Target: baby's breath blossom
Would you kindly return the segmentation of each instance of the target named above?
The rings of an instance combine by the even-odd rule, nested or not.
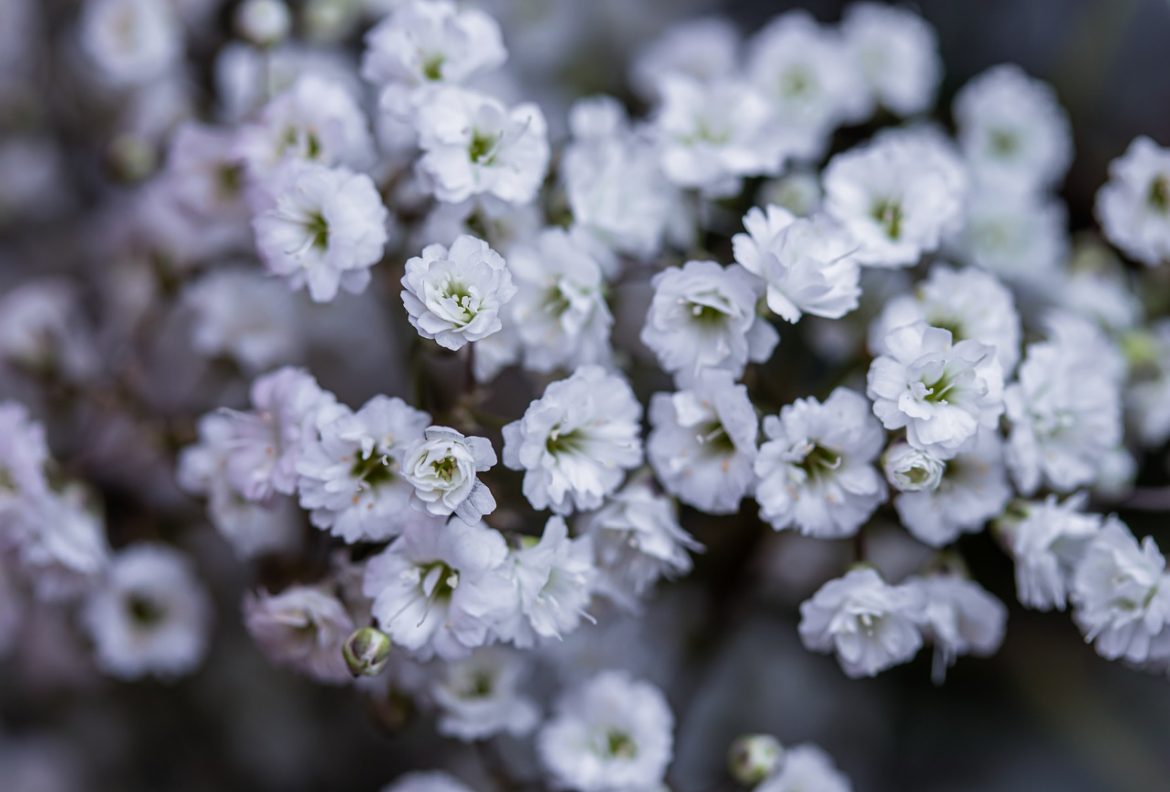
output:
[[[675,375],[679,382],[688,383],[704,370],[716,369],[725,370],[738,377],[748,362],[759,362],[768,358],[779,339],[777,331],[756,313],[756,305],[761,295],[760,282],[740,266],[723,267],[712,261],[688,261],[683,267],[664,270],[652,279],[655,291],[640,337],[643,343],[655,352],[663,368]]]
[[[704,82],[732,76],[736,71],[740,38],[735,27],[729,20],[716,16],[682,20],[670,26],[659,36],[641,48],[632,65],[630,79],[632,86],[650,101],[659,98],[661,81],[670,75],[679,74]]]
[[[524,470],[523,493],[535,509],[548,508],[559,514],[597,508],[605,497],[620,485],[624,470],[635,468],[643,460],[639,426],[641,407],[626,381],[595,366],[582,366],[569,378],[550,384],[541,398],[531,403],[522,418],[503,427],[503,462],[509,469]]]
[[[832,758],[818,747],[810,744],[792,746],[786,750],[784,762],[779,772],[756,787],[754,792],[804,792],[808,790],[817,790],[817,792],[852,792],[852,787],[849,781],[834,764]]]
[[[1140,136],[1133,141],[1122,156],[1112,162],[1109,171],[1109,180],[1098,192],[1096,210],[1107,238],[1128,256],[1150,266],[1167,262],[1170,258],[1170,150],[1159,146],[1148,137]]]
[[[473,522],[494,511],[496,503],[489,489],[476,477],[476,473],[488,470],[496,463],[496,455],[487,439],[479,437],[466,437],[461,433],[448,427],[432,426],[424,430],[423,436],[403,452],[402,475],[413,486],[415,502],[431,514],[438,516],[456,515],[466,521]]]
[[[80,37],[81,46],[90,63],[96,66],[99,76],[117,86],[140,85],[160,77],[175,65],[182,55],[183,31],[170,4],[146,0],[94,0],[85,4],[81,20]]]
[[[487,739],[497,734],[526,735],[534,729],[539,721],[539,711],[531,699],[522,695],[528,664],[520,653],[499,647],[485,647],[475,651],[470,657],[445,664],[431,689],[431,693],[441,713],[437,725],[439,733],[466,741]]]
[[[900,492],[918,492],[935,490],[940,484],[946,468],[946,462],[928,453],[915,448],[904,442],[900,442],[890,446],[882,456],[883,467],[887,480],[894,489]]]
[[[921,625],[925,616],[926,602],[920,589],[907,585],[891,586],[873,569],[867,567],[852,570],[842,577],[828,582],[800,607],[801,617],[799,632],[804,645],[810,650],[824,653],[835,652],[843,670],[850,677],[872,676],[892,666],[909,661],[921,648],[923,641]]]
[[[942,71],[935,30],[919,16],[908,9],[871,2],[855,2],[847,6],[840,29],[847,46],[871,95],[872,102],[903,116],[911,115],[928,109],[933,102]]]
[[[837,320],[857,307],[861,291],[859,287],[860,268],[853,255],[858,248],[846,232],[822,214],[809,219],[794,217],[788,210],[770,204],[765,211],[755,207],[744,216],[745,234],[736,234],[732,240],[736,262],[766,282],[766,301],[769,309],[789,322],[796,322],[805,313]]]
[[[501,312],[517,291],[503,258],[480,239],[463,234],[448,248],[438,244],[428,245],[419,257],[408,259],[403,282],[402,300],[412,324],[423,338],[433,339],[444,348],[458,350],[468,342],[479,341],[499,331],[502,327]]]
[[[925,604],[924,629],[927,640],[935,645],[933,677],[938,682],[942,682],[947,668],[959,655],[968,654],[987,656],[995,653],[1002,643],[1007,622],[1007,609],[1000,601],[975,582],[955,574],[934,573],[909,580],[904,584],[920,590]]]
[[[1101,517],[1083,512],[1085,496],[1072,496],[1060,502],[1053,494],[1043,501],[1014,504],[1010,512],[996,524],[1001,536],[1014,561],[1017,596],[1025,606],[1040,610],[1065,609],[1073,571],[1082,556],[1087,545],[1100,530]]]
[[[363,292],[370,280],[370,268],[381,259],[387,240],[387,212],[372,180],[366,174],[311,164],[290,164],[270,177],[267,186],[273,206],[252,220],[259,253],[269,271],[286,278],[293,289],[306,287],[314,302],[332,301],[341,289],[354,293]]]
[[[801,399],[783,408],[778,416],[767,416],[764,421],[764,432],[768,439],[761,447],[755,463],[757,500],[760,504],[761,517],[778,530],[793,526],[802,533],[823,538],[838,538],[851,535],[865,522],[885,498],[886,487],[873,463],[884,443],[884,433],[870,412],[870,404],[860,393],[844,388],[837,388],[823,404],[812,398]]]
[[[295,585],[275,595],[263,591],[245,596],[243,609],[245,625],[252,637],[272,662],[289,666],[324,684],[340,684],[352,679],[342,655],[342,646],[354,628],[352,619],[340,601],[320,586]]]
[[[953,342],[952,332],[919,322],[890,329],[882,343],[885,353],[874,360],[869,371],[867,393],[874,402],[874,412],[888,430],[905,429],[910,445],[945,459],[969,447],[980,428],[995,429],[1003,409],[1003,375],[993,347],[972,339]]]
[[[453,777],[443,772],[437,771],[429,772],[414,772],[403,775],[394,783],[383,788],[380,792],[472,792],[471,789]]]
[[[622,671],[604,671],[561,697],[554,714],[537,735],[537,747],[540,759],[556,786],[588,792],[608,792],[612,790],[653,790],[662,782],[673,754],[673,716],[662,693],[649,683],[632,679]]]

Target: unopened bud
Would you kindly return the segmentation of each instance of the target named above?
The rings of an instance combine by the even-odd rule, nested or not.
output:
[[[349,670],[354,677],[365,676],[376,676],[385,666],[390,658],[391,642],[386,634],[372,627],[364,627],[353,632],[343,645],[343,656]]]
[[[733,778],[740,783],[747,785],[755,785],[779,772],[784,762],[784,748],[774,736],[763,734],[742,735],[733,742],[729,752],[729,771]]]

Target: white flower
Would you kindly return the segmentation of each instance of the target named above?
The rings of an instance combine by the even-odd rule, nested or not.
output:
[[[380,792],[473,792],[470,788],[446,773],[435,771],[429,772],[414,772],[403,775],[394,783],[383,788]]]
[[[153,0],[93,0],[84,4],[81,18],[80,37],[83,51],[97,69],[101,77],[116,85],[125,86],[146,84],[160,77],[180,61],[183,47],[183,32],[170,4]]]
[[[418,164],[419,172],[427,178],[437,199],[446,202],[459,202],[480,194],[490,195],[508,203],[525,204],[534,200],[546,174],[549,156],[546,121],[541,111],[535,104],[522,104],[510,109],[494,98],[458,88],[442,88],[432,93],[418,112],[416,121],[423,155]]]
[[[735,265],[725,268],[712,261],[689,261],[681,268],[673,267],[660,272],[652,280],[655,291],[640,338],[645,345],[655,352],[662,367],[675,375],[679,382],[688,383],[703,370],[724,369],[737,378],[748,362],[762,362],[770,356],[779,338],[775,329],[755,312],[760,295],[760,282],[742,267]]]
[[[268,499],[275,492],[291,495],[297,488],[297,466],[304,444],[311,441],[318,413],[336,406],[335,396],[322,389],[308,372],[292,367],[284,367],[256,379],[251,386],[252,411],[248,412],[224,411],[230,423],[230,435],[225,442],[231,449],[225,472],[230,484],[248,500],[261,501]]]
[[[842,577],[828,582],[800,607],[801,617],[799,632],[806,649],[824,653],[835,652],[843,671],[850,677],[874,676],[881,671],[912,659],[924,643],[920,625],[924,617],[926,604],[920,591],[908,585],[892,586],[886,583],[873,568],[853,569]]]
[[[1142,443],[1149,447],[1157,447],[1170,438],[1170,320],[1161,320],[1150,326],[1148,336],[1140,337],[1148,349],[1143,365],[1134,366],[1126,394],[1127,419],[1135,426]]]
[[[278,364],[299,358],[302,352],[300,317],[297,304],[284,287],[254,269],[225,268],[212,270],[187,286],[182,295],[182,303],[189,308],[193,316],[191,335],[192,345],[197,352],[208,357],[227,357],[248,371],[259,372]]]
[[[1108,453],[1117,448],[1122,438],[1121,402],[1115,362],[1109,360],[1117,355],[1098,330],[1082,320],[1065,320],[1081,328],[1079,333],[1029,345],[1018,373],[1018,381],[1006,388],[1005,399],[1011,430],[1008,452],[1008,462],[1019,488],[1026,494],[1033,492],[1045,481],[1058,491],[1068,491],[1092,483]]]
[[[703,547],[679,525],[677,510],[672,500],[655,493],[648,483],[634,481],[610,497],[602,508],[584,517],[583,530],[592,540],[596,562],[601,572],[599,585],[603,592],[625,605],[632,605],[661,577],[676,577],[689,573],[692,565],[688,552],[699,552]]]
[[[941,460],[929,453],[914,448],[907,443],[900,442],[890,446],[883,455],[882,462],[887,481],[899,492],[919,492],[936,490],[940,484],[947,466],[945,461]]]
[[[825,209],[860,245],[856,257],[859,262],[875,266],[892,267],[913,265],[922,254],[936,250],[944,233],[960,221],[966,188],[965,174],[954,163],[949,152],[929,135],[902,134],[879,137],[869,143],[834,156],[824,171]]]
[[[424,434],[403,452],[402,475],[414,488],[414,497],[428,513],[439,516],[455,515],[471,523],[494,511],[496,504],[491,492],[477,477],[476,473],[488,470],[498,461],[489,440],[479,437],[467,437],[450,427],[432,426],[424,430]]]
[[[849,781],[837,768],[830,757],[819,747],[809,744],[786,748],[783,766],[779,773],[768,779],[755,788],[754,792],[836,792],[853,792]]]
[[[509,469],[525,471],[523,493],[536,510],[549,508],[559,514],[598,508],[604,496],[616,490],[622,479],[623,471],[638,466],[643,459],[639,427],[641,407],[626,381],[595,366],[582,366],[569,378],[550,384],[541,398],[531,403],[522,418],[503,427],[503,462]]]
[[[1069,123],[1050,86],[1027,75],[1015,65],[1000,65],[990,69],[968,82],[955,98],[953,111],[958,129],[958,140],[968,163],[980,178],[998,183],[1010,188],[1035,191],[1053,187],[1062,179],[1072,157],[1072,144]]]
[[[699,376],[688,390],[655,394],[650,402],[649,415],[652,428],[647,441],[648,459],[663,487],[682,502],[712,514],[733,514],[754,483],[753,466],[757,456],[758,419],[744,386],[735,384],[725,371],[709,371]]]
[[[387,240],[387,213],[371,177],[342,168],[332,168],[311,164],[292,164],[272,176],[268,186],[274,205],[253,220],[259,254],[270,272],[287,278],[292,289],[307,288],[314,302],[327,302],[335,298],[340,287],[351,293],[361,293],[370,281],[369,269],[381,259]]]
[[[648,134],[630,129],[624,110],[613,98],[578,100],[571,109],[569,118],[574,140],[564,150],[558,169],[572,216],[573,226],[615,250],[639,258],[648,258],[658,251],[672,213],[675,189],[666,178],[658,164],[655,147]]]
[[[1123,659],[1132,663],[1160,662],[1170,659],[1170,582],[1165,571],[1165,561],[1153,539],[1147,536],[1140,545],[1124,523],[1112,515],[1088,545],[1074,572],[1070,597],[1075,605],[1074,618],[1088,641],[1092,641],[1098,653],[1108,659]]]
[[[33,420],[25,406],[13,401],[2,401],[0,405],[0,545],[6,540],[4,534],[9,528],[11,519],[21,504],[49,493],[45,468],[50,456],[42,423]]]
[[[648,100],[659,99],[661,81],[672,74],[683,75],[702,82],[708,82],[731,76],[736,72],[739,49],[741,45],[739,34],[730,20],[715,16],[685,19],[670,26],[660,35],[637,51],[630,73],[630,82],[637,91]]]
[[[942,682],[947,667],[960,655],[990,656],[996,652],[1002,643],[1007,622],[1007,609],[1000,601],[975,582],[953,574],[930,574],[923,577],[909,579],[904,585],[919,589],[925,605],[923,627],[927,638],[935,647],[933,675],[936,682]]]
[[[366,116],[355,98],[355,91],[338,77],[322,75],[320,69],[307,70],[263,107],[255,121],[240,128],[235,155],[245,162],[250,175],[263,180],[290,161],[312,163],[324,166],[342,166],[360,171],[370,166],[375,159],[374,146]],[[265,80],[261,74],[256,80]]]
[[[523,648],[531,647],[538,638],[560,638],[576,629],[592,596],[594,576],[593,552],[588,538],[569,539],[566,523],[561,516],[553,516],[547,522],[541,539],[512,552],[509,563],[509,575],[515,587],[516,607],[509,618],[497,627],[499,635]]]
[[[1148,137],[1140,136],[1133,141],[1122,156],[1110,163],[1109,180],[1100,190],[1097,196],[1096,212],[1107,238],[1131,258],[1151,266],[1170,260],[1170,150],[1160,147]]]
[[[63,492],[24,492],[10,526],[20,564],[37,598],[49,601],[62,601],[86,594],[99,582],[109,563],[109,549],[103,519],[86,501],[85,494],[80,486],[71,486]],[[6,538],[0,533],[0,546]]]
[[[245,38],[260,46],[270,46],[281,42],[288,36],[292,23],[292,15],[284,0],[247,0],[237,8],[234,19],[236,27]]]
[[[448,0],[408,0],[396,5],[390,13],[367,34],[361,72],[364,78],[380,86],[394,85],[412,89],[421,87],[464,83],[474,76],[492,70],[503,64],[507,56],[498,24],[492,17],[477,9],[458,6]]]
[[[481,740],[503,733],[521,737],[532,731],[539,722],[539,712],[532,700],[520,694],[527,681],[528,664],[522,654],[496,647],[486,647],[475,651],[470,657],[444,664],[440,677],[431,688],[431,693],[440,711],[437,727],[438,733],[465,741]]]
[[[777,141],[771,130],[771,112],[767,102],[757,89],[745,82],[733,79],[702,83],[679,74],[672,74],[663,78],[659,86],[663,97],[655,119],[662,169],[670,180],[681,187],[702,189],[711,194],[725,194],[736,191],[741,177],[775,172],[781,163]]]
[[[411,323],[423,338],[433,339],[444,348],[457,350],[470,341],[478,341],[499,331],[502,325],[500,314],[504,305],[515,295],[516,289],[504,259],[483,241],[472,236],[462,235],[448,248],[439,244],[427,245],[421,256],[408,259],[402,282],[402,299]]]
[[[1004,464],[1002,444],[995,432],[983,429],[977,435],[973,446],[946,461],[941,481],[933,490],[910,491],[901,493],[894,502],[898,515],[909,532],[919,540],[933,547],[942,547],[954,541],[961,533],[979,531],[986,521],[1000,514],[1012,496]]]
[[[871,347],[878,355],[886,352],[882,343],[893,328],[922,321],[929,325],[951,331],[953,342],[973,340],[993,348],[1004,372],[1009,373],[1014,370],[1020,354],[1020,321],[1011,292],[990,274],[971,269],[957,270],[941,264],[931,268],[928,278],[917,286],[913,294],[899,295],[888,301],[870,330]]]
[[[499,613],[511,607],[512,587],[504,572],[508,549],[502,535],[482,523],[473,524],[454,518],[445,525],[410,525],[387,549],[367,562],[362,591],[373,600],[372,615],[394,645],[407,650],[420,661],[436,656],[448,660],[469,656],[472,649],[486,644]]]
[[[1101,517],[1083,512],[1084,496],[1072,496],[1061,502],[1052,494],[1043,501],[1023,503],[1012,511],[999,525],[1005,544],[1015,563],[1015,578],[1018,599],[1023,605],[1040,610],[1064,609],[1074,569],[1082,557],[1086,547],[1100,529]],[[1023,513],[1018,519],[1012,519],[1016,510]]]
[[[885,5],[873,2],[857,2],[847,6],[841,25],[845,45],[851,52],[875,102],[899,115],[908,116],[928,110],[933,102],[942,72],[942,64],[938,52],[937,37],[933,28],[918,15],[906,8]]]
[[[286,496],[274,496],[263,502],[251,502],[238,490],[229,476],[228,467],[235,448],[232,417],[213,413],[201,417],[198,426],[198,442],[183,449],[179,454],[176,472],[177,483],[186,493],[207,496],[209,516],[213,525],[241,558],[248,558],[295,549],[299,543],[301,531],[301,515],[294,499]]]
[[[101,363],[94,345],[93,332],[82,320],[82,296],[74,284],[64,279],[51,277],[27,280],[11,288],[0,299],[0,357],[11,364],[57,375],[71,381],[85,380],[101,369]]]
[[[235,136],[230,130],[187,121],[177,128],[170,140],[164,174],[167,185],[181,206],[201,217],[224,223],[236,223],[242,213],[243,182],[242,165],[234,152]]]
[[[342,655],[342,645],[356,627],[344,606],[336,597],[317,586],[294,585],[275,595],[263,591],[245,596],[243,607],[245,627],[264,653],[272,662],[288,666],[320,682],[331,684],[342,684],[352,679]]]
[[[432,524],[422,513],[409,508],[414,489],[407,475],[407,451],[420,440],[430,421],[429,416],[395,397],[375,396],[355,413],[339,405],[321,414],[315,436],[307,440],[296,468],[298,474],[297,489],[301,506],[309,510],[312,523],[351,543],[361,540],[384,540],[399,533],[407,525],[415,523]]]
[[[523,346],[525,367],[537,371],[550,371],[557,368],[571,369],[588,364],[608,365],[612,356],[610,334],[613,318],[605,301],[602,271],[597,259],[579,236],[556,228],[545,229],[531,244],[516,246],[510,253],[508,265],[517,286],[517,294],[510,304],[510,320]]]
[[[1003,409],[1003,375],[993,347],[970,339],[952,343],[951,331],[916,322],[889,330],[883,342],[885,353],[872,361],[867,380],[867,394],[874,402],[874,411],[887,430],[905,429],[910,445],[945,459],[970,446],[980,428],[995,429]]]
[[[764,210],[753,208],[743,218],[746,234],[736,234],[732,240],[736,262],[766,282],[766,299],[769,309],[789,322],[797,322],[804,312],[831,319],[839,319],[857,307],[861,291],[859,286],[860,268],[853,256],[857,248],[847,233],[826,217],[819,215],[811,219],[797,218],[780,206],[770,205]]]
[[[206,651],[211,618],[211,600],[196,577],[188,559],[176,550],[160,544],[142,543],[124,549],[114,558],[106,582],[89,597],[82,613],[82,621],[95,645],[98,665],[106,672],[126,680],[151,674],[165,678],[190,673],[201,662]]]
[[[756,498],[760,505],[760,516],[778,530],[795,527],[803,534],[824,538],[838,538],[853,535],[885,499],[886,487],[873,463],[884,443],[884,433],[870,412],[870,403],[856,391],[837,387],[823,404],[813,398],[799,399],[781,410],[779,417],[769,416],[764,419],[764,431],[768,440],[761,445],[754,467],[757,478]]]
[[[1067,254],[1066,209],[1061,201],[1045,194],[1013,190],[991,189],[978,184],[969,197],[963,226],[948,242],[948,250],[960,261],[990,271],[1011,282],[1027,286],[1042,293],[1051,288],[1053,281],[1060,278]]]
[[[772,113],[771,132],[783,158],[814,159],[821,155],[834,128],[847,120],[857,120],[865,114],[868,97],[857,63],[836,32],[821,27],[807,11],[799,10],[780,14],[759,31],[749,43],[745,71],[749,80],[768,101]]]
[[[653,790],[663,780],[673,752],[673,716],[662,693],[649,683],[634,680],[620,671],[604,671],[558,700],[555,716],[543,726],[537,737],[537,748],[540,759],[556,786],[586,792],[612,792],[616,790]]]

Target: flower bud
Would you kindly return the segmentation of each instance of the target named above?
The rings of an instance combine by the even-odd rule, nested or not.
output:
[[[784,762],[784,748],[774,736],[763,734],[752,734],[739,737],[732,743],[728,757],[730,773],[735,780],[745,785],[755,785],[779,772]]]
[[[945,462],[930,454],[914,448],[905,443],[897,443],[888,449],[883,458],[883,468],[888,481],[898,491],[905,492],[932,491],[939,486],[946,468]]]
[[[237,28],[241,35],[258,46],[271,46],[280,42],[287,37],[291,26],[291,16],[288,8],[282,0],[247,0],[238,9],[235,20]]]
[[[364,627],[353,632],[343,645],[342,653],[350,672],[356,677],[363,676],[375,676],[384,668],[390,656],[391,642],[386,634],[373,627]]]

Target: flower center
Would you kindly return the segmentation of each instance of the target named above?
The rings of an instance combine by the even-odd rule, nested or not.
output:
[[[875,203],[871,211],[871,217],[880,224],[888,237],[893,240],[898,240],[902,235],[903,211],[900,203],[892,199],[884,199]]]
[[[708,449],[709,453],[716,455],[726,455],[736,452],[736,446],[721,423],[716,420],[703,425],[699,430],[698,441]]]
[[[306,230],[310,236],[311,242],[311,246],[316,249],[324,251],[328,248],[329,234],[329,230],[327,222],[321,213],[315,212],[309,215],[305,225]]]
[[[419,565],[420,571],[420,585],[426,598],[444,602],[450,599],[458,585],[459,578],[458,573],[442,561],[433,561]]]
[[[395,476],[393,460],[387,455],[379,453],[375,448],[368,454],[358,455],[351,470],[351,476],[356,479],[371,487],[376,487],[382,484],[393,480]]]
[[[804,458],[800,466],[812,480],[830,473],[840,467],[842,459],[838,453],[818,445],[813,445]]]
[[[143,594],[135,593],[129,596],[126,601],[126,609],[135,624],[144,628],[149,628],[161,622],[166,612],[159,604]]]
[[[1170,211],[1170,179],[1165,175],[1160,175],[1151,182],[1147,198],[1148,204],[1157,211],[1164,213]]]
[[[556,455],[562,453],[579,451],[583,447],[584,435],[580,430],[574,429],[567,432],[562,432],[559,423],[550,430],[546,442],[546,450],[551,454]]]
[[[604,731],[601,736],[601,754],[612,758],[631,759],[637,755],[637,747],[635,742],[629,734],[619,729],[610,728]]]
[[[445,481],[450,482],[457,469],[457,462],[453,457],[448,456],[439,460],[432,462],[432,468],[436,476],[437,476]]]
[[[1017,150],[1019,146],[1019,141],[1017,135],[1011,130],[992,130],[990,133],[990,143],[992,151],[998,156],[1006,158],[1014,154]]]
[[[438,81],[442,79],[442,67],[445,60],[443,54],[432,54],[424,58],[422,64],[422,74],[427,80],[434,81]]]
[[[477,130],[473,134],[469,147],[469,156],[471,161],[478,164],[489,165],[494,161],[496,144],[499,136],[481,132]]]

